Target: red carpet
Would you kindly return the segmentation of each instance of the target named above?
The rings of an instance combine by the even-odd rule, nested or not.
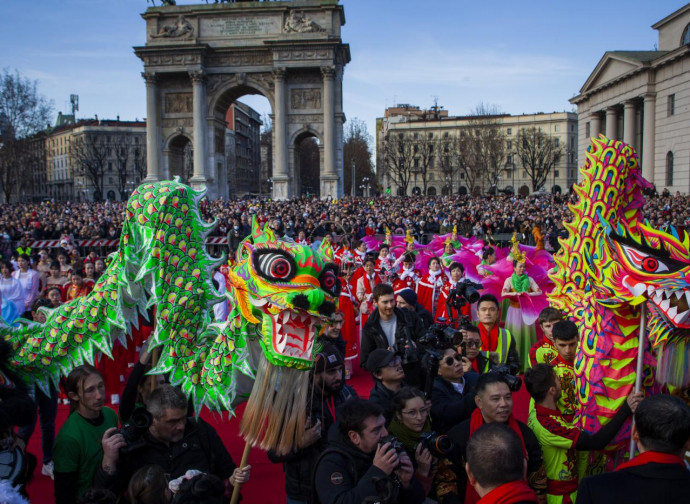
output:
[[[250,453],[251,481],[242,487],[243,502],[254,504],[273,504],[286,502],[282,465],[270,463],[264,451],[254,448]],[[239,423],[243,409],[242,405],[237,412],[237,416],[229,420],[221,420],[219,416],[206,411],[201,416],[218,430],[217,431],[235,462],[239,464],[245,444],[238,435]],[[37,456],[39,462],[32,483],[27,487],[32,504],[52,504],[54,500],[53,480],[41,474],[41,463],[40,428],[38,424],[29,444],[29,451]],[[359,395],[366,398],[372,386],[371,377],[358,368],[348,384],[354,387]],[[514,397],[516,418],[522,421],[527,420],[529,397],[524,387]],[[69,407],[60,405],[56,425],[58,430],[68,416]]]

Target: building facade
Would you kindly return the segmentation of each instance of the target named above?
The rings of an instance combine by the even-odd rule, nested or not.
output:
[[[262,189],[262,180],[261,157],[261,130],[262,122],[259,113],[247,105],[238,101],[231,105],[226,116],[227,126],[225,145],[225,149],[227,161],[227,177],[230,182],[229,191],[230,197],[237,197],[252,193],[257,195]]]
[[[73,117],[60,114],[54,128],[45,134],[45,177],[46,197],[56,201],[117,201],[126,200],[131,192],[146,176],[146,124],[142,121],[128,121],[89,119],[75,121]]]
[[[608,138],[621,140],[632,146],[641,158],[643,176],[658,187],[659,192],[664,188],[685,193],[690,192],[690,3],[654,24],[652,28],[658,31],[658,51],[609,51],[605,53],[577,95],[569,101],[578,106],[579,126],[579,152],[584,152],[591,138],[603,134]]]
[[[399,105],[385,110],[384,117],[377,119],[376,132],[376,142],[377,178],[384,191],[391,194],[402,194],[402,190],[390,168],[391,160],[386,158],[391,146],[385,145],[393,138],[398,138],[400,142],[411,142],[410,158],[410,181],[406,194],[422,194],[426,185],[426,194],[465,194],[469,192],[487,192],[506,190],[526,195],[534,191],[533,181],[526,167],[522,166],[518,152],[517,140],[520,131],[533,129],[553,139],[554,150],[558,152],[550,163],[552,167],[541,184],[540,190],[566,192],[577,180],[577,152],[578,139],[577,114],[566,112],[542,113],[513,116],[506,114],[483,116],[449,116],[447,111],[439,107],[425,110],[409,105]],[[482,128],[491,128],[501,144],[496,150],[492,178],[485,173],[479,173],[475,180],[470,181],[468,175],[471,170],[454,165],[452,159],[466,159],[461,151],[466,144],[458,140],[466,135],[479,134]],[[407,148],[399,143],[395,148],[401,151]],[[429,151],[435,151],[435,155],[428,155]]]

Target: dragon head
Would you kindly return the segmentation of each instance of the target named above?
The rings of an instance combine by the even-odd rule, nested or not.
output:
[[[312,367],[312,356],[315,339],[325,321],[335,310],[341,286],[330,248],[327,244],[318,250],[276,238],[271,228],[266,225],[263,229],[254,220],[251,234],[243,241],[238,249],[236,263],[229,273],[229,283],[240,312],[248,322],[261,325],[261,345],[268,361],[275,366],[284,366],[305,369]]]

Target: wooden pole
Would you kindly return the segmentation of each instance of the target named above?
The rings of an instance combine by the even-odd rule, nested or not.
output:
[[[242,469],[248,465],[250,451],[251,449],[251,444],[246,441],[245,446],[240,463],[239,467]],[[240,483],[234,485],[233,491],[231,499],[230,504],[235,504],[239,501],[241,485]]]
[[[638,348],[637,365],[635,387],[635,392],[640,392],[642,384],[643,364],[645,344],[646,334],[646,303],[642,303],[641,307],[639,335]],[[631,426],[631,435],[629,453],[629,458],[633,459],[636,446],[635,442],[632,437],[632,427],[635,424],[634,415]]]

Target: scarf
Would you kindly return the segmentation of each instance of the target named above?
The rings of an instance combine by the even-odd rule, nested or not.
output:
[[[514,290],[519,293],[522,292],[528,292],[530,288],[530,279],[526,274],[518,275],[514,273],[511,276],[511,283]]]
[[[415,273],[414,267],[413,267],[409,269],[405,269],[403,266],[403,272],[400,276],[400,280],[404,280],[407,278],[413,279],[414,280],[416,276]]]
[[[520,480],[506,483],[498,487],[491,491],[478,501],[481,504],[511,504],[521,502],[538,502],[535,492],[528,485],[525,481]]]
[[[622,464],[615,469],[617,471],[650,463],[671,464],[679,464],[685,468],[685,465],[682,458],[673,454],[651,451],[647,451],[640,454],[629,461]]]
[[[473,412],[470,419],[470,439],[474,432],[480,428],[485,422],[480,409],[476,408]],[[506,424],[518,435],[522,445],[524,456],[527,460],[528,456],[522,432],[514,416],[511,414]],[[466,488],[465,499],[465,504],[476,504],[479,500],[479,496],[475,489],[470,485],[468,484]],[[494,501],[485,501],[489,503]],[[507,503],[511,501],[503,501]]]
[[[406,449],[407,450],[413,453],[416,449],[421,434],[432,431],[430,421],[428,417],[421,432],[416,432],[404,425],[401,421],[396,418],[394,418],[391,422],[388,428],[389,433],[393,435],[402,442]]]
[[[499,327],[497,323],[492,327],[491,331],[487,331],[484,325],[480,323],[478,326],[482,343],[482,350],[489,352],[496,351],[498,344],[499,331]]]

